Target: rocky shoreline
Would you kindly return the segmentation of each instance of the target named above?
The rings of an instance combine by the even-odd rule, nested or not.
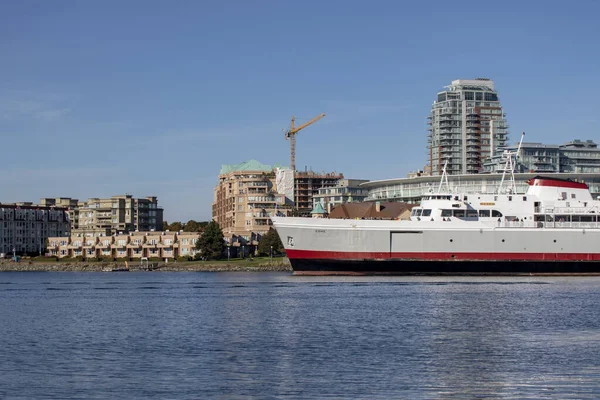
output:
[[[128,272],[227,272],[231,271],[250,272],[292,272],[288,259],[274,261],[248,260],[247,262],[241,261],[228,262],[226,261],[209,261],[157,263],[153,263],[151,270],[141,268],[138,264],[130,263]],[[0,260],[0,272],[110,272],[121,271],[125,269],[125,262],[78,262],[38,261],[22,260],[18,263],[11,260]]]

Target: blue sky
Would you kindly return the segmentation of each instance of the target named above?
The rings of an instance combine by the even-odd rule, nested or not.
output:
[[[51,1],[4,1],[0,1],[0,128],[3,172],[0,177],[0,202],[39,201],[39,197],[105,197],[128,192],[138,197],[157,195],[168,220],[210,219],[213,191],[221,165],[237,163],[254,158],[266,164],[289,164],[289,143],[282,134],[294,114],[301,123],[323,112],[328,116],[298,134],[297,167],[323,171],[338,171],[351,178],[372,179],[396,178],[423,167],[427,161],[426,118],[437,92],[454,79],[488,77],[494,80],[511,129],[511,142],[518,140],[520,131],[526,131],[526,140],[557,144],[576,138],[600,140],[598,126],[600,87],[600,2],[591,0],[529,2],[434,1],[420,2],[380,1]]]

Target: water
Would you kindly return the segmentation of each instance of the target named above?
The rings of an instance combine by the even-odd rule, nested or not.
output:
[[[548,278],[317,277],[296,277],[283,273],[0,273],[0,399],[149,399],[438,399],[451,398],[575,399],[600,398],[600,277]]]

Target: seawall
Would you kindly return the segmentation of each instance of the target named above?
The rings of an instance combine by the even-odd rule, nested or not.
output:
[[[250,272],[292,272],[288,258],[272,260],[265,259],[252,259],[229,261],[216,261],[166,262],[151,263],[151,271],[142,267],[138,262],[128,262],[129,272],[165,272],[186,271],[209,272],[243,271]],[[22,259],[18,262],[6,260],[0,260],[0,272],[42,272],[60,271],[67,272],[111,272],[115,270],[123,270],[125,266],[125,261],[111,262],[93,262],[47,261]]]

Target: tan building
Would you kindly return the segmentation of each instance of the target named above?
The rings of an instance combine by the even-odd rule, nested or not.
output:
[[[15,254],[20,255],[28,254],[33,255],[39,255],[45,252],[47,238],[69,236],[70,226],[68,214],[66,208],[35,205],[27,201],[26,203],[0,204],[0,253],[7,255]]]
[[[48,254],[60,258],[68,258],[81,257],[85,259],[110,259],[139,260],[143,258],[152,259],[176,259],[182,257],[194,257],[198,251],[195,247],[201,233],[175,232],[164,231],[166,232],[138,232],[127,234],[117,234],[109,236],[98,236],[91,234],[76,233],[68,237],[48,237]]]
[[[223,231],[226,241],[233,246],[257,246],[259,238],[273,226],[270,217],[277,214],[288,215],[291,211],[291,205],[286,203],[286,196],[277,192],[275,172],[271,166],[262,164],[254,159],[237,165],[223,165],[219,177],[219,182],[214,191],[213,210],[212,215]],[[249,247],[245,253],[252,251]]]
[[[113,234],[118,232],[149,231],[162,231],[163,219],[163,209],[158,206],[157,197],[152,196],[144,198],[134,198],[130,195],[120,195],[105,199],[95,198],[90,198],[86,201],[68,198],[43,198],[39,201],[42,205],[67,207],[71,221],[73,232],[87,234]]]

